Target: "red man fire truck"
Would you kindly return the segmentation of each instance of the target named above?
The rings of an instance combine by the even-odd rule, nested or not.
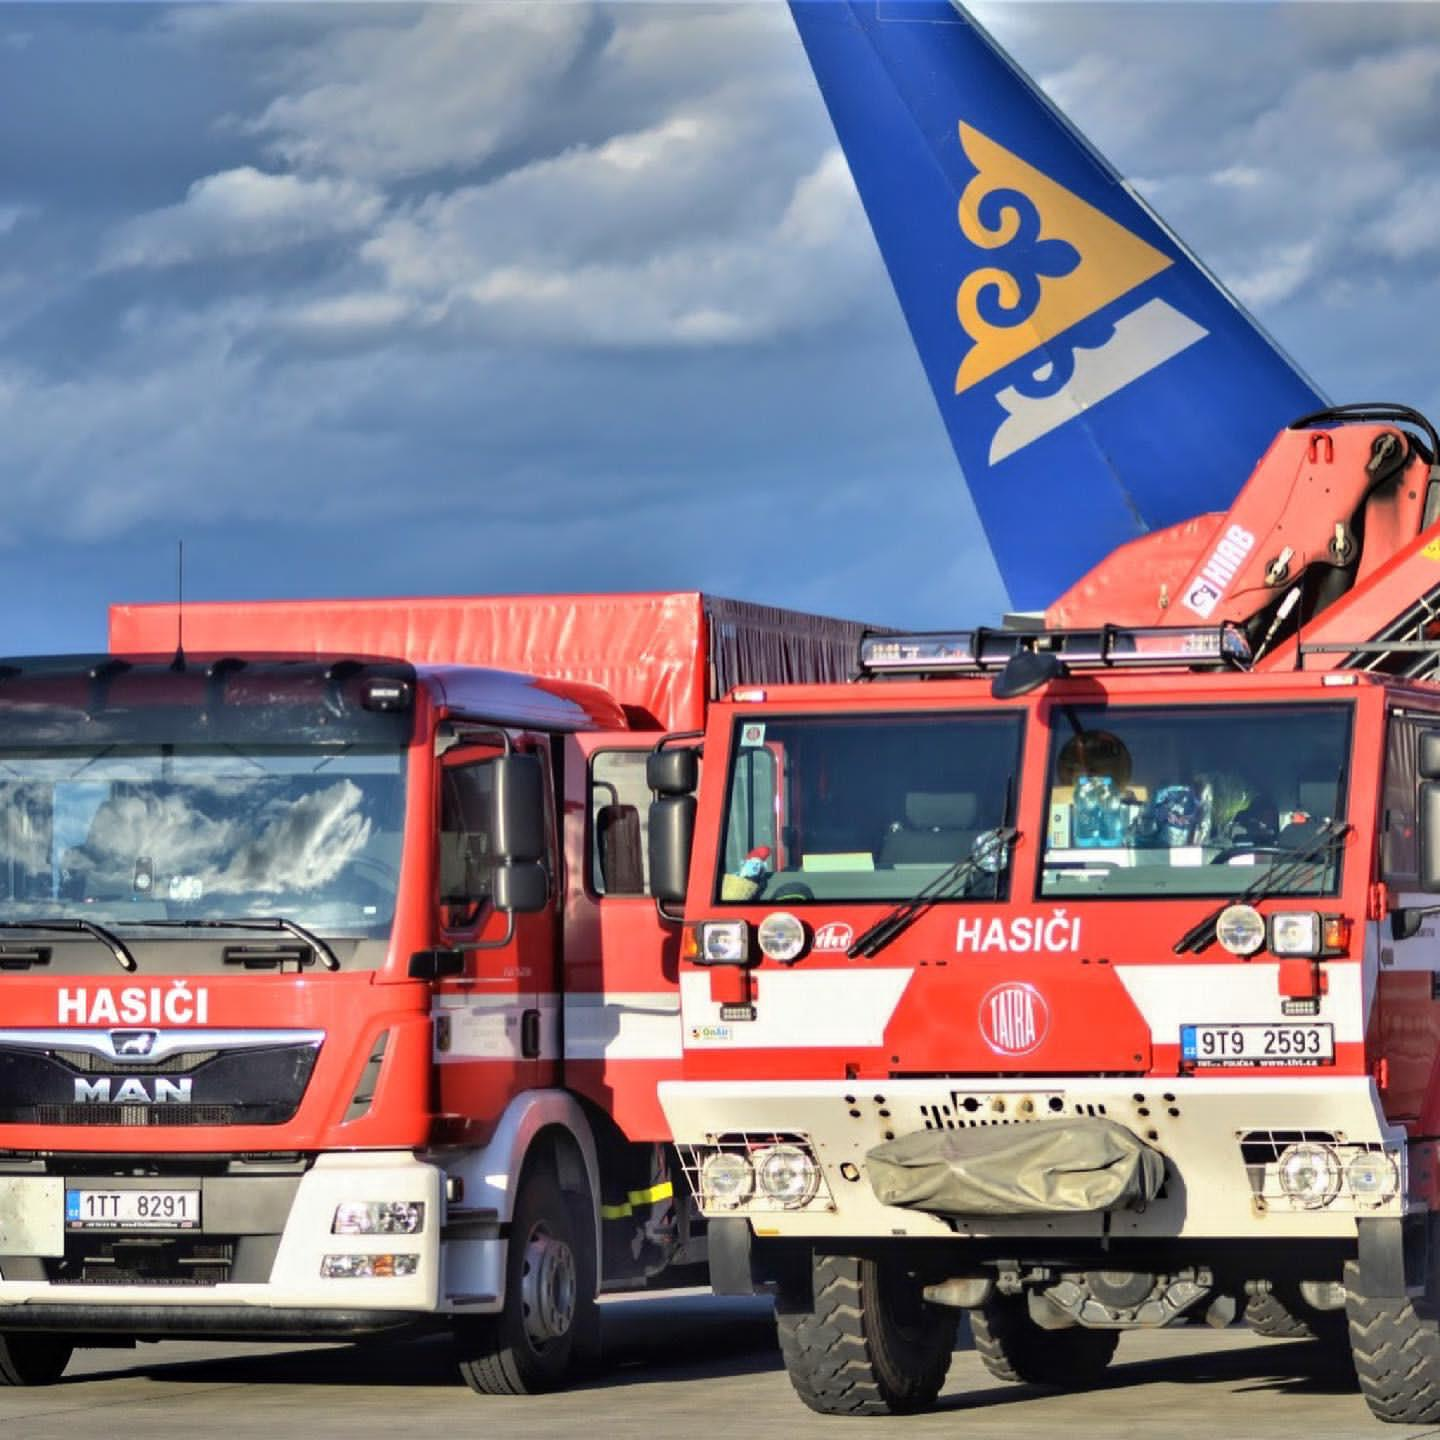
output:
[[[684,904],[684,1077],[661,1083],[662,1104],[709,1231],[717,1288],[776,1292],[785,1361],[798,1394],[817,1411],[864,1414],[917,1409],[939,1393],[963,1308],[985,1364],[1000,1377],[1072,1388],[1095,1380],[1125,1329],[1248,1316],[1262,1331],[1348,1342],[1365,1396],[1381,1419],[1428,1424],[1440,1416],[1440,1169],[1440,712],[1436,436],[1414,412],[1372,407],[1310,417],[1279,437],[1230,511],[1129,545],[1041,617],[1018,617],[1008,629],[866,639],[853,684],[743,687],[710,711],[698,797],[678,748],[652,760],[651,880],[663,904]]]
[[[647,899],[645,758],[662,730],[698,728],[712,687],[748,679],[846,673],[857,627],[692,594],[190,606],[180,650],[173,606],[115,610],[110,654],[0,664],[0,992],[0,1383],[40,1383],[59,1376],[74,1346],[164,1337],[354,1336],[414,1325],[450,1326],[466,1380],[478,1391],[516,1393],[557,1385],[593,1323],[596,1286],[629,1287],[705,1256],[686,1204],[674,1204],[656,1081],[679,1066],[676,934]]]

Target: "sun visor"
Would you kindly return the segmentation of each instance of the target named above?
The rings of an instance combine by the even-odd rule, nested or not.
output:
[[[1131,1207],[1155,1199],[1165,1178],[1165,1158],[1125,1127],[1107,1119],[1079,1117],[1062,1120],[1042,1120],[1008,1126],[915,1132],[870,1150],[865,1162],[873,1191],[883,1204],[943,1215],[986,1216],[1092,1213]]]

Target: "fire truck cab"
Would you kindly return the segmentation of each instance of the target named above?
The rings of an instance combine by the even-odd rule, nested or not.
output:
[[[1346,1343],[1346,1307],[1361,1386],[1382,1419],[1432,1420],[1440,1377],[1436,1232],[1440,1076],[1440,690],[1425,682],[1338,670],[1250,670],[1244,632],[1228,624],[1021,634],[991,631],[866,639],[855,684],[741,689],[710,711],[698,797],[673,784],[652,817],[652,875],[661,899],[684,905],[683,1076],[661,1084],[664,1110],[709,1233],[717,1288],[774,1290],[787,1368],[803,1401],[831,1414],[907,1411],[931,1402],[945,1378],[962,1308],[987,1367],[1004,1378],[1071,1387],[1094,1381],[1126,1329],[1249,1316],[1261,1329]]]

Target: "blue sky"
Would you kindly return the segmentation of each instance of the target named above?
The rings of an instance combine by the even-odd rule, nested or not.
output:
[[[783,6],[620,5],[0,6],[0,587],[10,652],[102,647],[107,602],[170,598],[180,535],[194,598],[689,587],[892,623],[935,626],[996,618],[1003,596],[814,84]],[[982,4],[979,15],[1335,399],[1398,399],[1440,412],[1435,327],[1440,261],[1440,6],[1365,4]]]

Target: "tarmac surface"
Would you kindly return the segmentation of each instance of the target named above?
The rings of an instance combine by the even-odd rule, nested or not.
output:
[[[1408,1440],[1440,1436],[1440,1427],[1388,1427],[1372,1421],[1349,1376],[1314,1342],[1263,1340],[1238,1327],[1219,1332],[1202,1327],[1124,1336],[1103,1388],[1068,1396],[990,1380],[974,1353],[958,1352],[937,1410],[920,1416],[862,1420],[820,1417],[805,1409],[791,1391],[776,1349],[768,1302],[716,1298],[694,1292],[609,1301],[603,1309],[606,1356],[599,1375],[564,1394],[526,1399],[479,1398],[463,1386],[442,1340],[319,1346],[182,1343],[78,1352],[62,1382],[49,1388],[7,1391],[0,1402],[5,1432],[16,1440],[193,1440],[204,1437],[328,1440],[407,1440],[410,1436],[558,1437],[777,1440],[816,1436],[926,1440],[930,1437],[1063,1437],[1067,1440],[1189,1437]]]

